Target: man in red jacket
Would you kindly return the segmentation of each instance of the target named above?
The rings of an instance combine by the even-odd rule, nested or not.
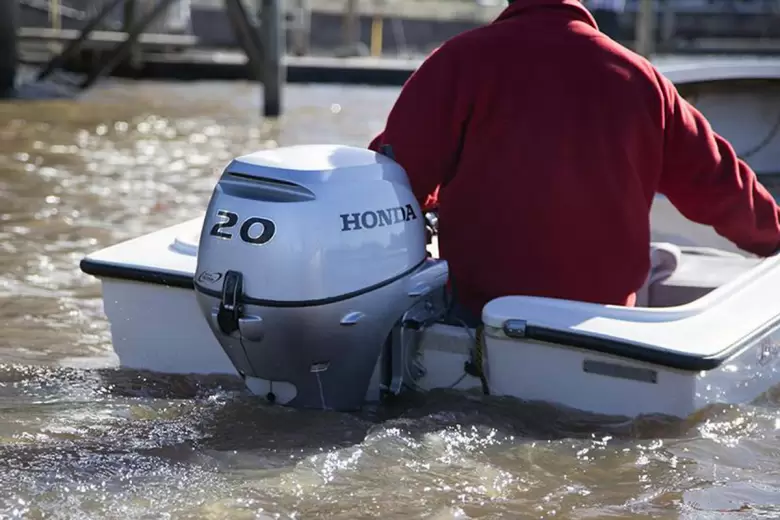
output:
[[[689,220],[708,225],[742,249],[763,256],[773,255],[780,245],[780,208],[735,151],[650,63],[600,33],[591,15],[578,0],[516,0],[492,23],[457,36],[436,50],[408,80],[388,117],[385,130],[369,146],[376,151],[387,144],[407,172],[416,197],[424,207],[439,206],[439,255],[447,260],[459,303],[476,318],[489,300],[506,295],[529,295],[631,306],[649,271],[650,211],[655,193],[663,193]]]

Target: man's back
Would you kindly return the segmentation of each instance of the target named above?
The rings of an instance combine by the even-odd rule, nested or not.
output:
[[[447,259],[458,297],[477,316],[485,302],[502,295],[521,294],[618,304],[633,304],[634,292],[642,286],[649,268],[649,214],[654,195],[661,188],[663,173],[672,170],[668,127],[675,116],[668,102],[670,88],[649,63],[598,32],[589,14],[573,0],[517,0],[495,23],[458,36],[440,48],[408,84],[390,116],[386,131],[372,145],[391,144],[421,200],[439,184],[439,252]],[[780,238],[777,213],[771,216],[775,229],[769,240]],[[675,164],[686,165],[686,160],[672,159]],[[685,191],[672,182],[672,191]],[[691,194],[675,196],[678,202]]]
[[[641,62],[595,30],[570,7],[562,6],[558,10],[533,8],[467,34],[439,51],[460,54],[461,65],[474,80],[472,118],[464,134],[461,156],[455,175],[440,195],[440,251],[449,260],[456,288],[465,300],[484,302],[500,294],[524,294],[625,304],[627,294],[640,288],[648,271],[649,211],[657,181],[652,177],[661,170],[663,144],[660,129],[662,113],[656,86]],[[496,223],[513,221],[511,231]],[[487,257],[495,269],[484,268]]]

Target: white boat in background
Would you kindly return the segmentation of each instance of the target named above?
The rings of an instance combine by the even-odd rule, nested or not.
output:
[[[653,268],[634,308],[520,296],[493,299],[483,308],[484,340],[476,343],[476,331],[447,319],[443,287],[447,276],[447,263],[437,259],[435,243],[428,249],[434,258],[426,258],[423,220],[402,169],[391,159],[367,150],[340,146],[299,146],[260,152],[235,159],[224,171],[204,216],[94,252],[82,260],[82,270],[101,279],[105,312],[110,322],[113,345],[122,366],[174,373],[239,373],[253,392],[290,406],[350,409],[388,394],[447,387],[559,404],[590,412],[633,417],[647,413],[684,417],[713,402],[749,402],[779,383],[778,344],[780,333],[780,257],[761,260],[711,247],[701,225],[679,230],[672,220],[654,218],[654,234],[681,238],[689,244],[652,243]]]
[[[751,166],[766,186],[780,188],[780,94],[780,60],[752,57],[736,57],[713,59],[660,59],[656,65],[661,72],[674,83],[679,92],[707,117],[713,129],[732,143],[738,155]],[[733,244],[715,233],[711,228],[698,225],[684,218],[665,197],[660,196],[654,201],[653,216],[653,240],[671,242],[683,245],[704,245],[732,252],[741,253]]]
[[[738,155],[744,160],[766,181],[770,176],[780,173],[780,60],[754,57],[732,58],[669,62],[663,62],[658,65],[659,70],[674,83],[680,93],[707,117],[713,129],[733,144]]]

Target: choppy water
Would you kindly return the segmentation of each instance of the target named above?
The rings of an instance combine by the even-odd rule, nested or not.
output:
[[[761,406],[715,407],[677,423],[649,420],[626,422],[586,416],[544,406],[439,393],[389,409],[350,414],[293,411],[265,405],[243,394],[234,380],[202,380],[114,370],[107,325],[102,314],[98,282],[79,272],[78,261],[87,252],[197,215],[205,205],[221,168],[235,155],[264,147],[309,142],[364,144],[380,126],[398,90],[327,86],[291,86],[287,92],[287,114],[276,126],[262,123],[257,88],[241,83],[158,84],[152,83],[110,83],[81,100],[0,105],[0,323],[0,518],[347,518],[780,518],[780,401],[770,395]]]

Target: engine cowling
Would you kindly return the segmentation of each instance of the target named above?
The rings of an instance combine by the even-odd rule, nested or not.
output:
[[[200,239],[194,284],[199,304],[221,345],[253,391],[265,394],[277,402],[294,406],[345,410],[358,408],[363,402],[383,349],[410,315],[426,320],[441,311],[440,294],[446,278],[446,264],[426,259],[424,219],[402,167],[388,157],[366,149],[315,144],[267,150],[237,158],[226,167],[209,202]]]

